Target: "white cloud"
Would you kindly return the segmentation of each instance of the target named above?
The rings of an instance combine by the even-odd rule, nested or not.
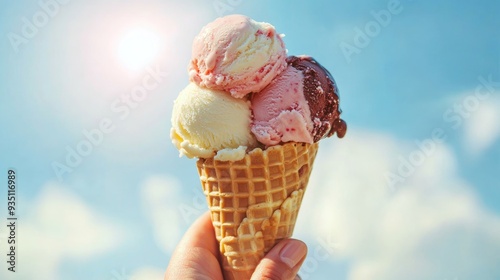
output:
[[[500,100],[496,100],[491,98],[481,103],[480,107],[477,111],[472,113],[470,118],[464,123],[464,143],[467,151],[473,155],[478,155],[484,152],[494,144],[496,140],[500,138]]]
[[[16,273],[17,279],[59,279],[58,274],[59,265],[65,260],[70,259],[82,260],[97,256],[114,248],[122,242],[125,238],[120,229],[110,221],[105,219],[101,214],[95,212],[78,197],[62,186],[54,183],[48,183],[43,187],[39,196],[34,202],[25,204],[27,214],[22,216],[18,222],[18,253],[19,269]],[[6,269],[1,269],[0,274],[1,278],[5,277]]]
[[[324,273],[328,268],[327,262],[320,266],[321,261],[343,259],[350,261],[349,280],[378,279],[464,279],[492,279],[500,277],[500,270],[493,264],[500,263],[500,255],[496,254],[500,249],[500,217],[488,213],[476,198],[473,188],[461,179],[456,169],[456,160],[451,150],[444,145],[436,146],[435,150],[416,171],[394,190],[388,188],[383,174],[397,170],[398,156],[409,154],[408,144],[381,134],[351,130],[345,139],[321,142],[320,150],[296,229],[296,236],[305,238],[311,248],[301,276],[313,278],[318,266]],[[329,258],[325,258],[323,253],[330,249]]]
[[[158,176],[147,179],[142,185],[142,200],[144,212],[146,216],[152,224],[154,237],[156,242],[164,252],[170,254],[177,244],[181,237],[183,230],[188,226],[182,219],[178,207],[180,196],[181,186],[176,179],[169,177],[162,177]]]

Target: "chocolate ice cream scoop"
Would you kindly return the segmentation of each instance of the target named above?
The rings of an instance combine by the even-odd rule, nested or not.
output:
[[[347,124],[340,117],[341,111],[339,105],[338,89],[330,72],[310,56],[291,56],[287,58],[287,68],[262,91],[253,95],[251,102],[253,114],[252,130],[258,141],[268,146],[290,141],[310,143],[316,142],[325,137],[332,136],[335,132],[340,139],[346,134]]]

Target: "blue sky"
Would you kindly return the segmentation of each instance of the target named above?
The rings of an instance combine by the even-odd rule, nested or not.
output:
[[[342,115],[349,125],[346,138],[323,140],[294,236],[307,242],[310,251],[301,273],[304,279],[500,279],[500,187],[498,181],[500,150],[500,7],[498,1],[401,1],[267,1],[135,1],[1,1],[0,8],[0,175],[13,167],[18,173],[18,273],[9,273],[5,264],[0,267],[0,279],[161,279],[173,248],[194,218],[206,210],[193,159],[180,158],[169,138],[171,106],[178,92],[188,84],[187,68],[192,40],[201,27],[221,15],[239,13],[273,24],[284,37],[289,54],[310,54],[331,71],[340,88]],[[0,192],[0,217],[6,217],[6,184]],[[0,252],[6,252],[6,227],[0,227]]]

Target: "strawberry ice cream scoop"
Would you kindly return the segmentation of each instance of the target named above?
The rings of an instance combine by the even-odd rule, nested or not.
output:
[[[275,77],[286,68],[286,48],[280,35],[271,24],[263,22],[257,22],[243,15],[229,15],[217,19],[205,26],[195,38],[193,44],[191,61],[188,68],[190,80],[203,87],[226,91],[236,98],[241,98],[249,93],[261,91]]]
[[[291,56],[287,58],[288,67],[265,88],[252,96],[251,107],[253,114],[253,119],[251,130],[259,142],[269,146],[291,141],[309,143],[316,142],[325,137],[332,136],[335,132],[340,139],[345,135],[347,126],[345,122],[340,118],[340,114],[338,90],[334,80],[330,73],[314,59],[308,56]]]

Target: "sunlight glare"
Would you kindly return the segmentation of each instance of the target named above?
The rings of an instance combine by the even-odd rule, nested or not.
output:
[[[160,39],[159,35],[150,29],[142,28],[134,28],[125,34],[118,45],[118,57],[122,64],[129,69],[135,71],[139,70],[150,64],[157,55],[160,49]]]

